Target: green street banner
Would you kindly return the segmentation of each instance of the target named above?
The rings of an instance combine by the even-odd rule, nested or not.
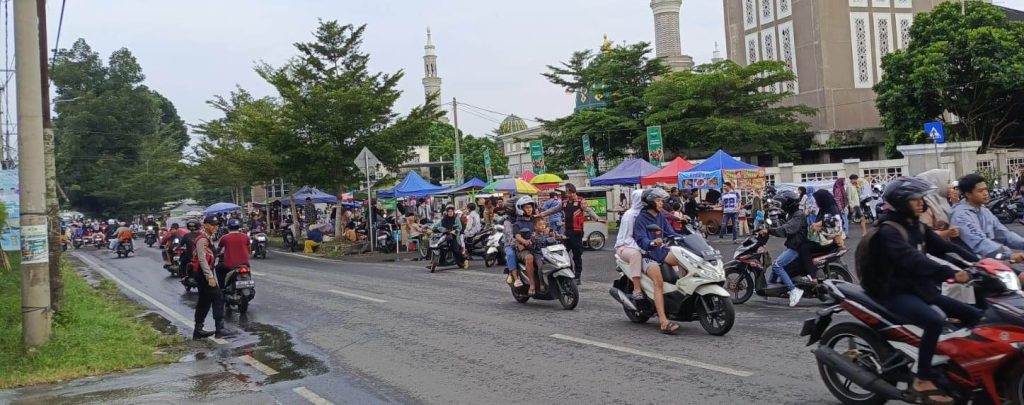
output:
[[[489,150],[485,149],[484,154],[484,165],[486,177],[486,182],[489,184],[493,182],[493,174],[491,166],[492,162]]]
[[[455,154],[454,156],[455,186],[461,185],[464,181],[463,164],[463,156],[460,154]]]
[[[543,174],[545,170],[545,166],[543,150],[543,144],[541,140],[534,140],[530,142],[530,152],[532,165],[534,174]]]
[[[661,127],[659,126],[647,127],[647,134],[649,158],[649,162],[656,167],[661,167],[664,160],[664,154]]]
[[[594,163],[593,152],[588,135],[583,135],[582,137],[584,157],[584,161],[588,175],[590,178],[596,177],[596,167]]]

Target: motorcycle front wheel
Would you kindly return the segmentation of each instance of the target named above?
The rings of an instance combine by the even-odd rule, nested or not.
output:
[[[579,291],[573,279],[565,278],[567,277],[557,277],[560,293],[558,299],[564,310],[573,310],[578,305],[579,299]]]
[[[742,304],[748,301],[753,295],[755,287],[753,277],[749,271],[741,268],[731,268],[726,270],[726,282],[725,286],[727,291],[732,295],[731,299],[733,304]]]
[[[735,317],[735,310],[731,299],[716,295],[706,295],[699,297],[698,308],[698,315],[700,323],[707,333],[717,336],[722,336],[729,332],[734,325]]]
[[[497,261],[497,260],[496,256],[486,255],[484,261],[485,267],[489,268],[495,265]]]
[[[430,270],[430,273],[434,273],[439,263],[439,256],[441,255],[433,255],[431,259],[431,262],[429,270]]]

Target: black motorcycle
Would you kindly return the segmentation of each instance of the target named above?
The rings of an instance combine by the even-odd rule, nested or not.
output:
[[[494,227],[486,226],[479,232],[465,240],[466,255],[467,259],[477,256],[482,258],[486,258],[487,245],[488,241],[495,231]]]
[[[118,241],[116,249],[116,253],[118,258],[127,258],[130,254],[134,252],[134,249],[130,241],[126,242],[122,241]]]
[[[267,255],[267,234],[260,232],[258,233],[250,233],[250,250],[254,258],[266,259]]]
[[[726,277],[726,289],[731,293],[733,303],[742,304],[749,300],[753,294],[766,298],[770,297],[789,298],[788,288],[783,284],[768,284],[767,277],[771,273],[772,257],[766,246],[769,236],[760,236],[754,234],[743,241],[734,254],[734,259],[725,265]],[[801,260],[795,260],[785,267],[795,286],[804,290],[805,297],[813,297],[825,302],[831,300],[820,281],[829,279],[853,282],[853,276],[841,260],[847,251],[834,245],[829,250],[815,254],[813,261],[815,268],[813,280],[804,275]]]
[[[230,316],[233,310],[237,310],[238,314],[242,316],[246,315],[250,302],[255,296],[255,282],[252,278],[252,274],[248,265],[242,265],[230,270],[224,277],[224,282],[222,288],[225,301],[225,312],[227,316]]]
[[[282,229],[282,233],[283,241],[285,248],[289,249],[290,252],[295,252],[297,248],[297,241],[290,227],[286,227]]]
[[[398,241],[396,237],[398,227],[393,217],[387,217],[389,218],[374,223],[376,239],[376,245],[379,250],[385,252],[396,252]]]
[[[987,206],[1000,222],[1004,224],[1009,224],[1020,217],[1021,211],[1024,210],[1024,203],[1018,198],[1014,200],[1009,193],[1003,192],[996,192],[991,198]]]
[[[454,231],[450,231],[443,227],[440,227],[433,232],[430,239],[430,253],[429,257],[430,263],[428,267],[431,273],[435,272],[438,266],[451,266],[456,265],[454,252],[450,249],[452,239],[456,237]]]
[[[152,248],[157,242],[157,235],[156,231],[153,226],[147,226],[145,235],[144,242],[148,247]]]

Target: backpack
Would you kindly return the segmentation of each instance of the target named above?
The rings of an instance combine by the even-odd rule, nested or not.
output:
[[[880,230],[882,225],[888,224],[898,231],[902,238],[909,243],[909,235],[907,229],[900,223],[893,221],[883,221],[868,231],[861,239],[855,251],[855,267],[858,279],[867,292],[881,292],[879,291],[871,291],[873,286],[884,290],[888,284],[888,279],[891,272],[891,267],[883,261],[878,253],[872,251],[873,240]],[[918,226],[923,226],[919,222]]]

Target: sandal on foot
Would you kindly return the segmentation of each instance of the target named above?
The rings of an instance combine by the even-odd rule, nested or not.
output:
[[[528,296],[532,297],[536,295],[536,293],[535,289],[531,287],[528,291]]]
[[[661,329],[660,327],[660,332],[664,334],[673,335],[677,334],[681,328],[678,324],[671,322],[667,324],[667,328],[662,327]]]
[[[956,400],[947,393],[939,389],[918,391],[911,385],[909,392],[915,403],[930,405],[954,405]],[[932,399],[936,397],[944,397],[950,399],[947,401],[943,401]]]
[[[520,288],[524,286],[524,283],[520,280],[516,279],[513,285],[516,288]]]

